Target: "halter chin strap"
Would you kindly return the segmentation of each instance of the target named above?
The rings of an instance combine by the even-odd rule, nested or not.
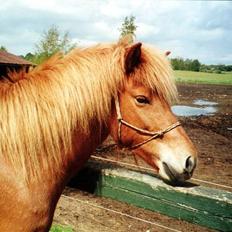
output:
[[[122,125],[124,125],[142,134],[150,136],[149,138],[141,142],[136,144],[129,147],[128,148],[132,150],[137,148],[157,138],[162,136],[166,133],[177,127],[181,125],[179,121],[171,125],[165,129],[157,131],[150,131],[139,128],[135,126],[124,120],[123,119],[121,113],[119,101],[118,96],[118,94],[115,99],[115,104],[117,116],[118,124],[119,122],[118,131],[118,139],[120,144],[122,144],[121,137],[121,129]]]

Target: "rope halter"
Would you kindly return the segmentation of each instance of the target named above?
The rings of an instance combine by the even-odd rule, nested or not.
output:
[[[115,104],[117,116],[118,124],[119,122],[118,131],[118,140],[120,144],[122,144],[121,135],[122,128],[121,130],[122,125],[126,125],[125,126],[144,135],[146,135],[150,136],[149,138],[141,142],[136,144],[129,147],[127,147],[131,150],[135,149],[159,137],[161,137],[168,132],[181,125],[182,124],[178,121],[175,123],[169,126],[165,129],[157,131],[153,131],[145,130],[135,126],[124,120],[123,119],[121,113],[119,101],[118,96],[118,94],[115,99]]]

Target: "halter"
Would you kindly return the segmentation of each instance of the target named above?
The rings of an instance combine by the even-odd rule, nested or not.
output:
[[[124,120],[123,119],[121,113],[119,101],[118,96],[118,94],[115,99],[115,104],[117,116],[118,124],[119,122],[118,133],[118,139],[120,144],[122,144],[121,139],[121,129],[122,125],[124,125],[132,129],[145,135],[151,136],[149,138],[145,140],[130,147],[128,148],[132,150],[137,148],[159,137],[161,137],[168,132],[177,127],[181,125],[182,124],[178,121],[175,123],[169,126],[165,129],[157,131],[150,131],[139,128],[135,126]]]

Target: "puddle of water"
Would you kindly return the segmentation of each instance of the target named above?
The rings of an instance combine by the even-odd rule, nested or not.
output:
[[[175,105],[177,106],[172,106],[172,110],[175,115],[180,116],[191,116],[208,115],[212,115],[218,110],[215,107],[209,106],[201,108],[197,107],[194,107],[182,105]]]
[[[200,99],[196,99],[198,100],[194,100],[193,103],[194,105],[205,106],[214,106],[219,104],[216,102],[214,102],[206,100]]]
[[[199,99],[194,101],[193,100],[193,104],[198,106],[194,106],[178,105],[172,106],[172,110],[175,115],[180,116],[191,116],[208,115],[212,115],[217,112],[217,108],[215,107],[218,103],[205,100]]]

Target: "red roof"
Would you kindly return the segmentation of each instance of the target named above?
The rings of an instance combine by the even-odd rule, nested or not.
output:
[[[22,65],[32,65],[34,64],[20,57],[4,51],[0,51],[0,64],[5,64]]]

